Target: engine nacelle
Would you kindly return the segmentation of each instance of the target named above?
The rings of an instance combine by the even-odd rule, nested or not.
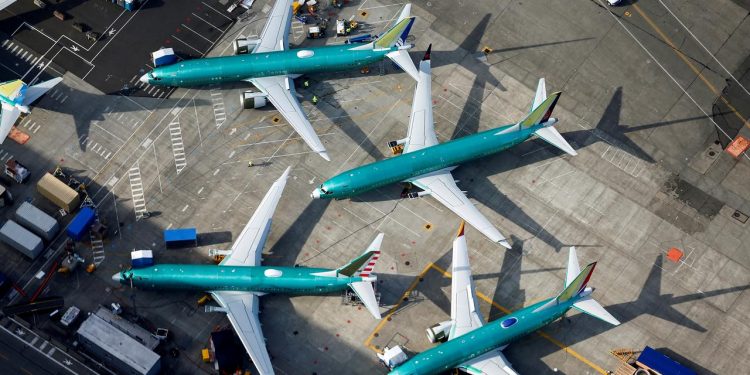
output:
[[[452,327],[453,321],[445,321],[434,325],[430,327],[426,330],[428,339],[431,343],[442,342],[447,341],[449,333]]]
[[[261,92],[251,91],[246,91],[241,94],[241,104],[244,109],[255,109],[263,107],[267,105],[267,95]]]
[[[260,43],[260,39],[255,39],[239,38],[234,41],[233,45],[234,49],[234,55],[245,54],[249,53]]]

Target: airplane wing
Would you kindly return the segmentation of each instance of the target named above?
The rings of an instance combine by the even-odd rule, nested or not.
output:
[[[16,1],[14,0],[0,0],[0,10],[1,10],[7,7]]]
[[[457,186],[450,172],[446,169],[435,172],[410,180],[413,184],[427,192],[448,208],[486,236],[491,240],[509,249],[510,246],[504,237],[474,205]]]
[[[258,317],[259,299],[257,295],[247,292],[216,291],[211,293],[214,298],[226,311],[229,320],[239,337],[257,370],[259,374],[265,375],[274,373],[265,343],[265,339],[263,335]]]
[[[265,26],[260,35],[260,41],[253,51],[253,53],[278,51],[288,49],[288,40],[291,26],[292,8],[292,0],[276,0]]]
[[[255,86],[266,94],[268,98],[274,106],[302,138],[308,146],[326,160],[330,161],[325,148],[313,128],[296,97],[293,82],[288,76],[271,76],[255,78],[248,80]]]
[[[32,86],[27,86],[23,100],[23,105],[28,106],[39,98],[56,85],[64,79],[62,77],[58,77]]]
[[[429,66],[423,60],[420,64],[419,79],[416,86],[413,101],[407,138],[407,142],[404,148],[403,153],[413,152],[438,144],[434,128],[433,114],[431,94],[431,74]]]
[[[470,374],[493,375],[517,375],[519,374],[512,369],[511,365],[500,350],[494,350],[461,364],[458,368],[467,372]]]
[[[20,110],[15,106],[8,105],[3,102],[0,123],[0,143],[2,143],[10,132],[13,126],[20,115]]]
[[[484,326],[484,320],[480,312],[471,271],[466,240],[464,233],[464,223],[462,222],[458,234],[453,243],[453,256],[451,270],[452,276],[451,295],[451,318],[453,325],[448,340],[452,340],[476,329]]]
[[[233,245],[230,254],[219,264],[222,266],[256,266],[261,264],[261,254],[271,227],[272,218],[285,186],[291,167],[288,167],[279,179],[276,180],[264,197],[253,215]]]

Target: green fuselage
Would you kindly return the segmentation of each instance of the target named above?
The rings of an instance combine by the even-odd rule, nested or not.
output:
[[[327,180],[319,187],[320,198],[334,198],[339,199],[348,198],[385,185],[409,180],[445,168],[457,166],[468,161],[496,153],[523,142],[530,137],[541,126],[537,126],[501,134],[496,133],[514,125],[507,125],[454,140],[372,163],[349,170]]]
[[[152,85],[177,86],[185,86],[202,85],[214,83],[233,82],[261,77],[284,75],[295,75],[346,70],[363,67],[383,59],[387,53],[397,50],[397,47],[376,50],[370,49],[353,50],[357,45],[348,44],[327,46],[271,52],[246,54],[231,56],[205,58],[183,61],[170,65],[156,68],[144,76],[148,78],[148,83]]]
[[[178,289],[208,291],[244,291],[262,293],[300,294],[323,294],[346,289],[349,283],[363,281],[361,277],[329,276],[322,276],[314,274],[331,271],[327,269],[296,267],[235,266],[199,265],[185,264],[162,264],[149,267],[134,269],[121,272],[119,282],[128,286],[132,277],[133,286],[145,289]]]
[[[578,299],[574,298],[566,302],[537,312],[533,311],[550,300],[545,300],[486,324],[482,327],[416,355],[393,370],[389,375],[409,375],[436,374],[451,370],[470,360],[488,352],[505,346],[518,339],[543,327],[561,317]],[[513,318],[518,320],[506,328],[500,324]]]

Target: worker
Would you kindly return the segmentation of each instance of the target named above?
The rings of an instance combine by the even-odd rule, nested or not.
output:
[[[303,83],[303,85],[305,88],[309,88],[310,84],[308,79],[305,79]]]
[[[346,35],[349,35],[351,32],[351,28],[346,28]]]
[[[314,94],[312,98],[312,102],[315,106],[318,102],[318,97],[315,95]]]

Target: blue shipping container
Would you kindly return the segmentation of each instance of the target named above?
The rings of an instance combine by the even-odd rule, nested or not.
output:
[[[88,231],[95,220],[96,214],[94,210],[90,207],[84,207],[74,218],[69,225],[66,230],[68,236],[75,241],[80,241]]]
[[[197,246],[197,232],[195,228],[182,228],[180,229],[168,229],[164,230],[164,238],[166,247],[176,247]]]
[[[663,375],[696,375],[696,372],[682,365],[674,360],[650,347],[646,346],[638,358],[637,362]]]

